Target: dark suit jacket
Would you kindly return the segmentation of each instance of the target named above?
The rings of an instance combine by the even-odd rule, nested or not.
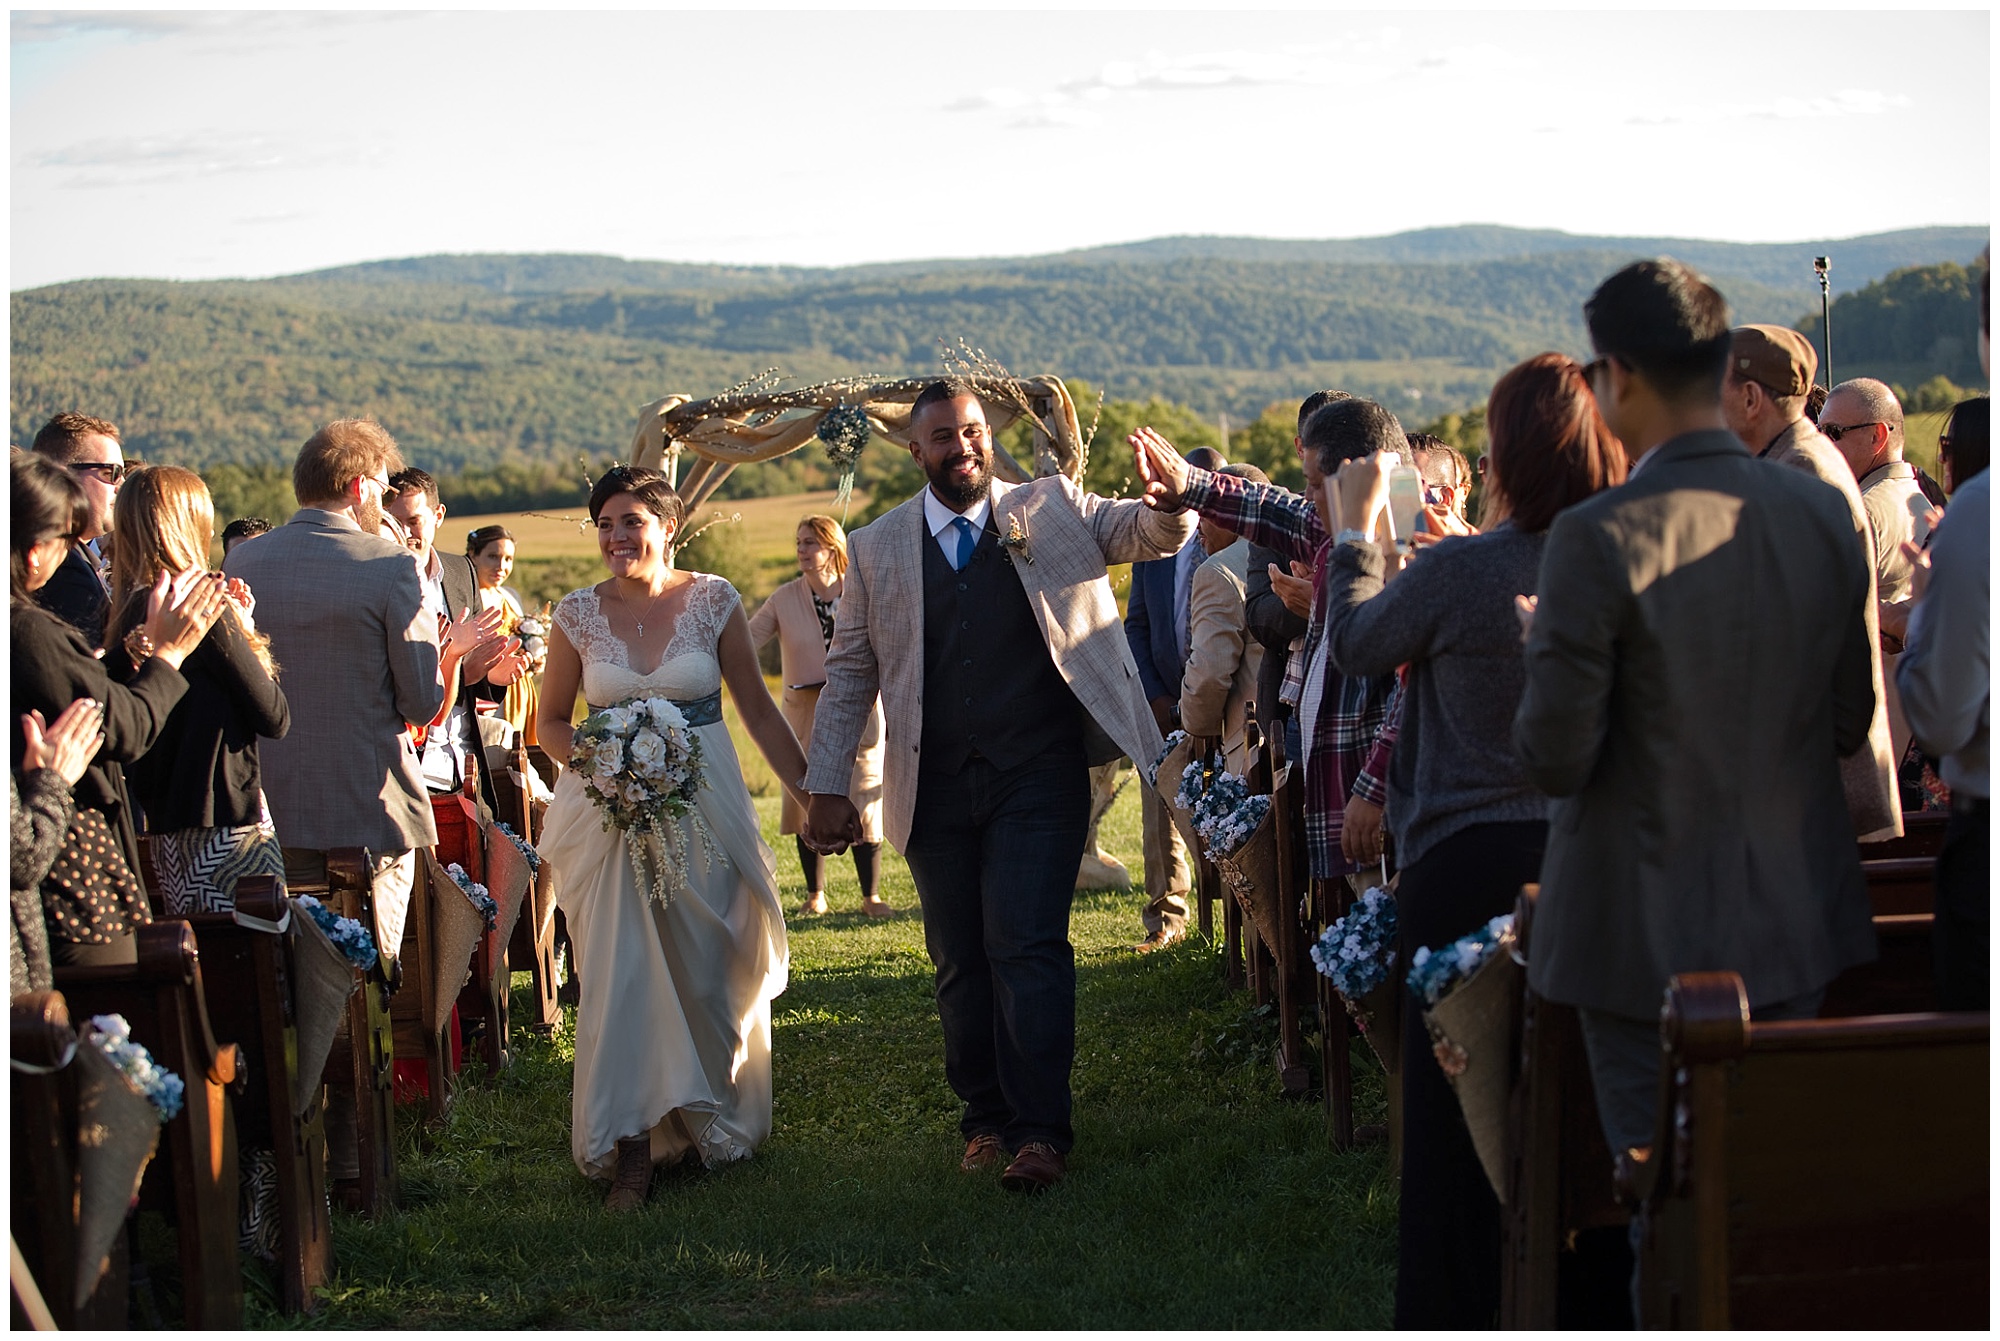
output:
[[[108,612],[109,594],[81,544],[72,546],[64,562],[34,596],[37,603],[77,629],[92,649],[102,647]]]
[[[1875,952],[1870,910],[1841,784],[1839,760],[1865,739],[1874,707],[1865,605],[1871,577],[1840,493],[1803,473],[1753,459],[1727,431],[1685,434],[1662,445],[1630,482],[1564,511],[1551,527],[1539,574],[1539,608],[1526,650],[1527,686],[1514,723],[1514,744],[1533,783],[1558,800],[1553,804],[1529,972],[1531,985],[1548,999],[1646,1020],[1656,1015],[1669,974],[1728,969],[1743,975],[1753,1007],[1804,995]]]
[[[74,627],[33,605],[15,604],[11,611],[12,769],[19,775],[25,746],[17,718],[35,708],[50,723],[76,699],[89,696],[104,705],[106,742],[72,791],[78,807],[99,810],[120,838],[128,864],[136,877],[141,871],[135,829],[122,768],[151,749],[188,684],[179,671],[153,657],[124,685],[114,681]]]
[[[1124,626],[1127,642],[1139,672],[1141,686],[1149,701],[1164,695],[1178,700],[1184,667],[1172,617],[1177,556],[1134,563]]]
[[[1276,717],[1289,654],[1290,641],[1307,633],[1308,620],[1291,612],[1274,593],[1267,565],[1276,563],[1282,572],[1289,572],[1289,559],[1276,550],[1252,544],[1249,551],[1245,588],[1245,616],[1248,629],[1266,651],[1259,668],[1257,686],[1257,722],[1267,730]]]

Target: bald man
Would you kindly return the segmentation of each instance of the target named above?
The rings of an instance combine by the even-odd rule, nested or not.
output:
[[[1901,603],[1911,596],[1912,561],[1900,549],[1905,540],[1921,547],[1930,531],[1925,518],[1930,508],[1912,465],[1905,460],[1904,412],[1892,389],[1876,379],[1862,378],[1844,382],[1831,389],[1820,417],[1820,432],[1834,443],[1855,477],[1872,534],[1873,556],[1881,602]]]

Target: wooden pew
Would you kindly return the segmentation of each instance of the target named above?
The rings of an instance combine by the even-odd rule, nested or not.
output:
[[[1309,902],[1311,884],[1304,854],[1303,835],[1292,819],[1303,812],[1303,780],[1299,769],[1286,769],[1281,740],[1267,742],[1254,722],[1254,704],[1245,704],[1246,747],[1252,758],[1246,781],[1252,794],[1271,795],[1271,812],[1279,857],[1275,943],[1264,944],[1262,934],[1256,934],[1261,952],[1253,961],[1266,981],[1258,1002],[1275,1001],[1279,1024],[1277,1067],[1283,1097],[1304,1098],[1312,1087],[1304,1040],[1303,1018],[1315,1002],[1315,974],[1308,959],[1304,911]]]
[[[1612,1185],[1613,1157],[1604,1143],[1575,1010],[1525,992],[1522,1042],[1511,1117],[1509,1198],[1503,1208],[1503,1326],[1538,1329],[1566,1326],[1616,1326],[1625,1309],[1621,1282],[1630,1272],[1621,1237],[1630,1214],[1619,1204]],[[1875,912],[1878,959],[1848,969],[1830,984],[1820,1017],[1829,1018],[1935,1009],[1936,999],[1931,949],[1929,862],[1896,859],[1863,863]],[[1526,886],[1515,911],[1520,950],[1532,960],[1532,916],[1537,886]]]
[[[1941,811],[1903,812],[1902,821],[1905,832],[1902,837],[1860,844],[1860,855],[1864,861],[1905,858],[1935,858],[1941,850],[1950,813]]]
[[[1662,1103],[1651,1159],[1639,1166],[1632,1189],[1642,1228],[1639,1262],[1640,1321],[1645,1327],[1985,1329],[1989,1315],[1989,1016],[1928,1014],[1754,1024],[1740,978],[1731,972],[1678,975],[1670,985],[1663,1031]]]
[[[132,966],[56,967],[55,982],[75,1016],[118,1013],[128,1019],[134,1039],[144,1043],[160,1065],[179,1074],[187,1087],[183,1112],[163,1127],[160,1154],[148,1169],[140,1193],[140,1207],[163,1211],[177,1227],[186,1327],[233,1328],[241,1325],[241,1279],[237,1261],[238,1177],[234,1108],[229,1091],[243,1089],[245,1075],[240,1049],[233,1043],[218,1043],[210,1020],[196,935],[185,921],[164,921],[137,928],[138,963]]]
[[[189,917],[202,947],[212,1023],[222,1035],[236,1039],[248,1054],[250,1085],[236,1109],[238,1143],[245,1149],[271,1149],[276,1163],[278,1243],[276,1265],[280,1307],[287,1313],[311,1312],[317,1307],[316,1289],[328,1280],[332,1261],[330,1220],[326,1191],[323,1087],[315,1076],[307,1114],[298,1116],[295,1099],[300,1088],[293,964],[285,935],[242,923],[227,913]],[[290,912],[289,902],[276,878],[246,875],[235,886],[235,907],[242,915],[269,926],[281,924]]]
[[[325,1082],[351,1087],[355,1100],[362,1212],[374,1218],[394,1209],[398,1189],[393,1081],[394,1045],[389,1003],[392,986],[379,965],[355,972],[361,981],[359,989],[348,998],[346,1024],[335,1040],[322,1077]],[[373,868],[366,849],[339,848],[326,851],[324,882],[291,881],[290,895],[313,895],[337,915],[357,920],[372,930],[376,926],[372,901]]]
[[[121,1232],[112,1247],[108,1268],[82,1306],[77,1306],[80,1117],[73,1059],[78,1040],[62,993],[37,991],[13,998],[10,1016],[10,1086],[12,1121],[10,1224],[13,1237],[46,1307],[61,1329],[122,1329],[127,1325],[129,1265],[127,1237]],[[22,1328],[29,1323],[17,1302],[14,1326]]]
[[[547,1035],[560,1021],[556,967],[556,943],[551,886],[546,878],[538,876],[516,925],[506,953],[511,966],[528,965],[532,978],[530,1013],[526,1022],[528,1029]],[[535,802],[526,779],[533,766],[524,747],[516,743],[511,766],[521,781],[496,773],[493,778],[499,801],[499,818],[532,847],[539,837],[542,805]]]
[[[434,1023],[440,1015],[436,968],[436,908],[431,871],[437,864],[426,849],[419,849],[400,955],[401,984],[388,1001],[395,1057],[421,1061],[426,1081],[426,1121],[441,1122],[450,1109],[454,1071],[451,1042],[446,1035],[450,1022]]]

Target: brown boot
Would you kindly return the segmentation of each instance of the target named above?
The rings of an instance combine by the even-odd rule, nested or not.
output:
[[[649,1136],[620,1139],[617,1144],[617,1162],[612,1186],[603,1206],[609,1211],[627,1211],[639,1209],[647,1201],[652,1175]]]

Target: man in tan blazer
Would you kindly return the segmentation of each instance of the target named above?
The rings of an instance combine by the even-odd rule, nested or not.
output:
[[[962,1102],[963,1170],[995,1167],[1012,1151],[1002,1182],[1013,1190],[1038,1191],[1062,1178],[1073,1139],[1069,1079],[1075,1044],[1075,972],[1067,918],[1090,818],[1089,766],[1126,754],[1147,774],[1162,741],[1118,618],[1105,565],[1173,555],[1187,539],[1194,519],[1083,493],[1059,476],[1013,486],[992,479],[991,433],[978,397],[968,385],[944,380],[926,387],[913,406],[908,446],[930,482],[922,493],[851,536],[849,563],[803,788],[812,794],[806,836],[818,849],[836,851],[859,838],[858,816],[848,794],[857,748],[878,692],[885,719],[884,799],[887,836],[908,859],[923,908],[945,1042],[947,1079]]]
[[[1244,605],[1250,545],[1233,531],[1204,517],[1199,523],[1201,541],[1209,556],[1196,570],[1190,586],[1190,651],[1181,677],[1180,715],[1183,728],[1191,735],[1220,737],[1227,769],[1241,775],[1249,765],[1245,726],[1245,707],[1255,699],[1264,646],[1249,633]],[[1264,472],[1253,465],[1233,464],[1220,467],[1217,473],[1233,475],[1262,485],[1270,482]]]
[[[1727,426],[1756,457],[1806,472],[1841,491],[1863,552],[1873,556],[1872,534],[1856,479],[1840,452],[1804,415],[1805,400],[1817,368],[1817,355],[1803,335],[1786,327],[1752,324],[1733,329],[1721,404]],[[1871,652],[1871,678],[1876,705],[1866,741],[1841,762],[1842,783],[1856,837],[1865,842],[1903,834],[1879,637],[1876,582],[1872,560],[1867,615]]]

